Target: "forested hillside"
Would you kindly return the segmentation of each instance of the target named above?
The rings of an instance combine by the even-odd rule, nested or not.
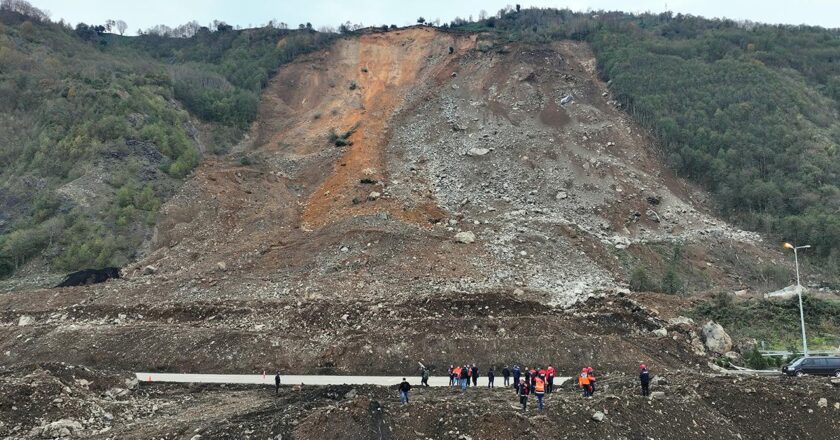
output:
[[[711,190],[722,213],[744,227],[768,234],[772,239],[812,244],[816,253],[834,274],[840,269],[840,162],[837,149],[840,142],[840,32],[815,27],[763,25],[664,13],[636,15],[612,12],[576,13],[566,10],[543,9],[507,10],[478,23],[454,22],[450,26],[475,31],[490,31],[509,41],[589,40],[594,46],[603,78],[609,81],[614,98],[658,139],[672,168]]]
[[[260,92],[277,67],[302,53],[324,47],[337,36],[303,27],[293,31],[271,25],[242,31],[218,21],[213,29],[197,26],[184,39],[148,33],[133,37],[118,36],[105,26],[80,24],[74,28],[49,21],[45,14],[19,0],[3,0],[0,19],[0,276],[8,275],[40,255],[39,268],[57,271],[128,263],[151,233],[159,206],[206,154],[222,154],[238,141],[255,117]],[[443,28],[489,33],[502,41],[546,42],[568,39],[589,41],[595,50],[601,75],[609,82],[613,98],[656,137],[670,166],[711,191],[720,212],[745,228],[760,231],[773,239],[813,244],[815,252],[834,274],[840,270],[840,164],[838,160],[840,93],[840,32],[813,27],[764,25],[669,14],[581,13],[552,9],[515,9],[475,22],[458,19]]]
[[[202,155],[224,152],[241,137],[255,117],[259,91],[277,66],[302,52],[323,46],[332,36],[307,30],[289,31],[271,27],[241,31],[220,23],[217,29],[201,28],[194,38],[179,39],[148,35],[130,38],[108,33],[106,27],[81,24],[74,29],[48,20],[44,14],[23,2],[4,1],[0,10],[0,276],[8,275],[39,255],[39,268],[58,271],[127,264],[151,233],[160,203],[172,194],[178,184],[199,162]]]

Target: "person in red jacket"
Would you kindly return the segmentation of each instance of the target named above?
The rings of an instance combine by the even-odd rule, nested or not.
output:
[[[535,381],[537,377],[537,370],[534,368],[533,367],[530,371],[530,379],[531,381],[529,385],[530,386],[532,390],[535,385]]]
[[[556,375],[556,371],[552,365],[549,365],[546,371],[547,385],[546,392],[549,394],[553,392],[553,386],[554,378]]]

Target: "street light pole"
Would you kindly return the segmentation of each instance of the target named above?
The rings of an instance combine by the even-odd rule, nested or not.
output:
[[[806,334],[804,319],[804,312],[802,300],[802,286],[800,282],[800,278],[798,262],[798,250],[810,248],[810,245],[798,246],[794,246],[789,243],[784,243],[784,247],[794,251],[796,272],[797,291],[800,313],[800,319],[802,338],[803,353],[806,358],[808,356],[808,352]]]

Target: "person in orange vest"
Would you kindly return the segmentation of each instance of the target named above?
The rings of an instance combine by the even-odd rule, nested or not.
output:
[[[452,373],[453,378],[452,379],[452,384],[454,387],[458,387],[459,385],[461,373],[461,368],[462,367],[458,366],[453,368]]]
[[[546,383],[547,387],[546,392],[550,394],[551,393],[553,392],[553,386],[554,378],[556,374],[556,370],[550,364],[546,370],[547,379]]]
[[[582,389],[583,397],[591,397],[590,390],[590,381],[585,369],[579,374],[578,381],[579,385]]]
[[[534,393],[538,401],[538,410],[542,411],[544,407],[543,399],[545,394],[545,386],[546,382],[543,378],[538,376],[535,380]]]
[[[592,367],[586,367],[586,372],[589,379],[589,392],[590,396],[594,395],[595,390],[596,378],[593,371]]]

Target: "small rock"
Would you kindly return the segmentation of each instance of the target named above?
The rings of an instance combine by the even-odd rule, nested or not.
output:
[[[159,270],[154,266],[150,265],[148,265],[144,267],[142,271],[142,275],[150,275],[155,273]]]
[[[224,262],[219,262],[218,261],[217,266],[220,271],[226,271],[227,269],[226,263]]]
[[[467,155],[472,157],[483,156],[489,153],[490,151],[489,149],[485,148],[471,148],[467,153]]]
[[[374,201],[380,198],[381,197],[381,193],[374,191],[370,193],[367,198],[370,201]]]
[[[666,394],[662,391],[655,391],[650,393],[650,399],[653,400],[659,400],[664,399],[665,395]]]
[[[599,410],[592,415],[592,420],[594,420],[598,422],[602,422],[605,418],[605,414]]]
[[[568,198],[568,194],[564,191],[561,191],[556,194],[555,199],[559,201],[560,200],[564,200]]]
[[[66,437],[71,437],[75,431],[79,431],[82,429],[82,425],[77,421],[70,419],[62,419],[57,421],[50,423],[43,427],[41,436],[45,438]]]
[[[729,351],[725,353],[724,352],[724,356],[734,363],[738,364],[742,361],[742,356],[738,353],[734,351]]]
[[[35,319],[31,316],[27,315],[23,315],[19,317],[18,326],[26,326],[31,325],[35,323]]]
[[[818,401],[818,407],[822,408],[826,408],[828,406],[828,402],[826,398],[820,398]]]
[[[464,231],[456,234],[454,238],[456,242],[466,244],[470,244],[475,242],[476,238],[475,234],[470,231]]]
[[[679,317],[669,319],[667,323],[671,326],[682,325],[692,325],[693,327],[694,323],[693,319],[683,316],[677,316]]]
[[[135,389],[139,386],[139,382],[137,378],[133,377],[134,378],[129,378],[124,380],[126,387],[126,388],[131,390]]]
[[[354,399],[358,394],[357,390],[354,388],[353,388],[344,395],[344,398],[347,399]]]
[[[661,376],[654,376],[651,380],[651,384],[658,386],[661,385],[668,385],[668,382],[666,378]]]
[[[653,334],[658,337],[666,337],[668,333],[666,329],[664,328],[660,328],[652,331]]]

